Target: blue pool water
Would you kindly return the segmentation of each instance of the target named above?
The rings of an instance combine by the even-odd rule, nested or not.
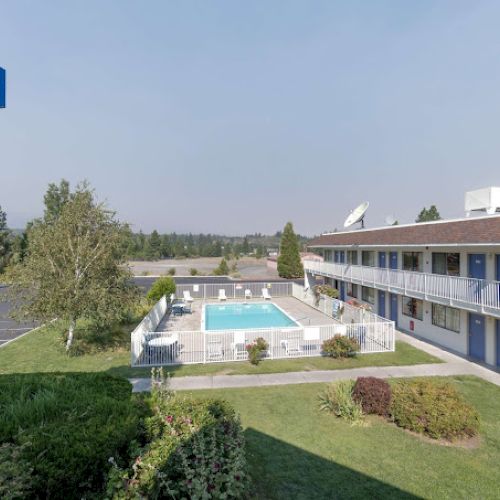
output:
[[[260,328],[283,327],[289,327],[298,325],[293,320],[273,304],[269,303],[260,303],[250,304],[236,303],[234,304],[223,304],[206,305],[205,310],[205,330],[247,329]]]

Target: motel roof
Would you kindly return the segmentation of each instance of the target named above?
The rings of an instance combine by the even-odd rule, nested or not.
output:
[[[371,229],[363,229],[343,232],[325,233],[311,241],[308,246],[312,248],[352,246],[425,246],[438,245],[443,246],[466,245],[500,245],[500,215],[487,216],[438,221],[391,226]]]

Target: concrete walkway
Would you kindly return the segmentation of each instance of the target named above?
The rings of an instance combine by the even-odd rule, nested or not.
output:
[[[350,378],[354,379],[360,376],[374,376],[382,378],[403,377],[434,376],[474,375],[500,386],[500,374],[466,360],[459,356],[405,334],[397,332],[397,338],[410,344],[444,361],[443,363],[402,366],[378,367],[367,367],[351,369],[299,372],[253,375],[226,375],[175,377],[171,379],[171,388],[175,390],[185,390],[254,387],[309,383],[322,383],[342,379]],[[150,380],[142,378],[129,379],[135,392],[150,391]]]

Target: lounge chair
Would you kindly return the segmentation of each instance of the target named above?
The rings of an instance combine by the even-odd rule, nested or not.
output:
[[[194,300],[191,295],[189,290],[184,290],[183,293],[184,301],[188,303],[192,303]]]
[[[245,292],[245,300],[249,300],[252,299],[252,293],[250,289],[246,289]]]
[[[212,340],[207,342],[207,360],[210,361],[215,361],[222,360],[224,357],[222,346],[222,342],[219,340]]]
[[[219,301],[226,301],[227,299],[225,289],[219,289],[219,292],[218,297]]]
[[[270,294],[268,289],[266,288],[262,288],[262,297],[266,300],[271,300],[272,298]]]
[[[173,304],[175,302],[176,298],[175,293],[171,293],[170,296],[170,303]]]
[[[282,348],[284,348],[287,356],[299,356],[303,353],[300,343],[300,339],[296,338],[292,339],[282,340],[281,341],[280,343]]]
[[[245,332],[238,331],[234,333],[234,340],[231,346],[233,353],[233,359],[238,360],[247,359],[248,355],[246,349],[246,345]]]

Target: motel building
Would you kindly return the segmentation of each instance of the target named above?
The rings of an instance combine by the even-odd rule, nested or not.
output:
[[[500,365],[500,214],[467,218],[323,234],[310,243],[310,248],[324,256],[324,262],[304,261],[306,287],[314,287],[317,275],[323,277],[327,283],[338,289],[342,300],[354,299],[369,306],[377,314],[394,321],[399,330],[423,338],[498,369]]]

